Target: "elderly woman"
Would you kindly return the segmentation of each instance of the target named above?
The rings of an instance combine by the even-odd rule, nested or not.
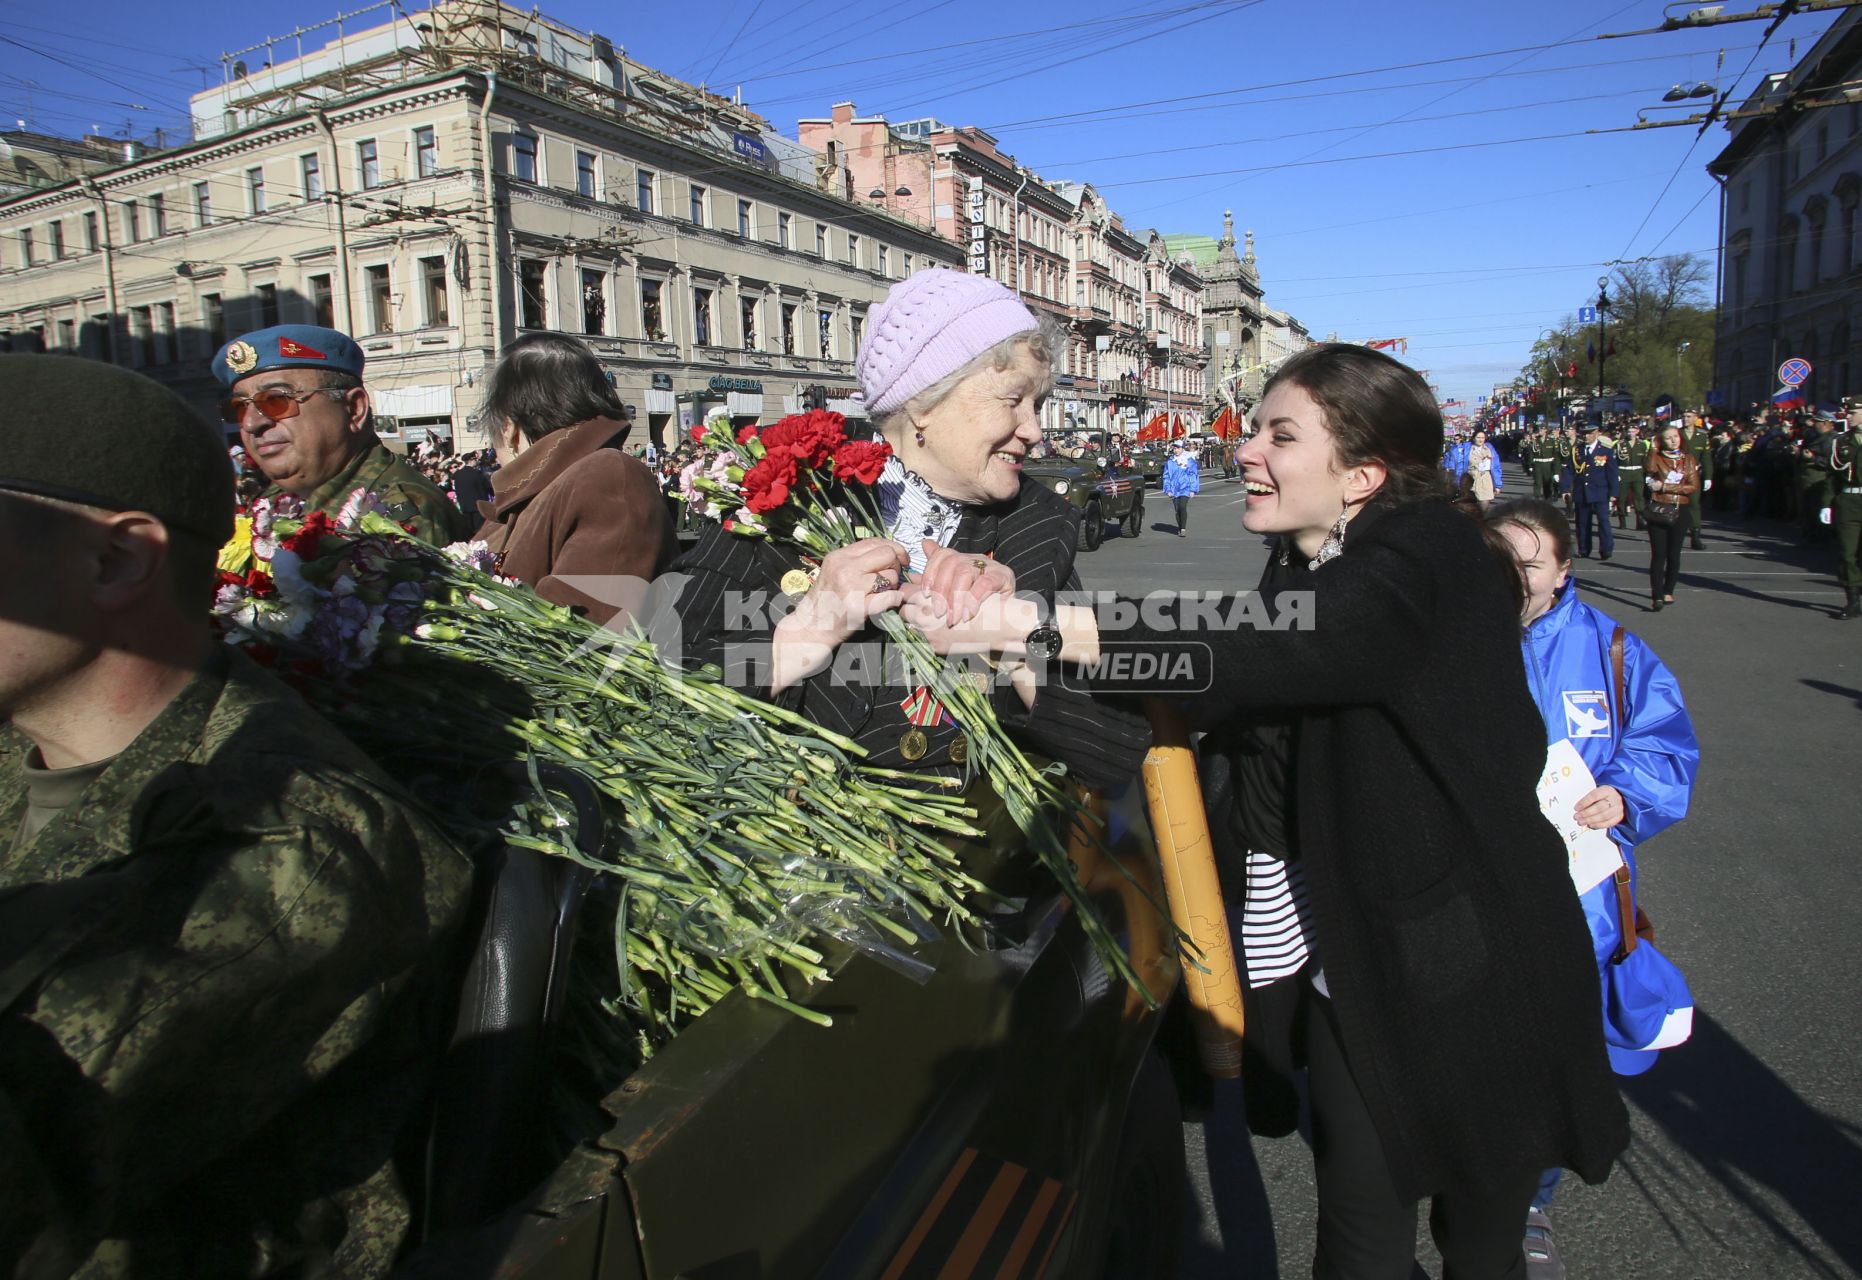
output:
[[[1520,1227],[1544,1169],[1565,1166],[1599,1182],[1628,1141],[1628,1123],[1605,1057],[1597,976],[1561,841],[1535,805],[1546,737],[1519,660],[1519,580],[1509,552],[1451,506],[1439,468],[1444,426],[1432,392],[1415,370],[1365,347],[1323,343],[1291,357],[1269,381],[1257,415],[1262,429],[1242,448],[1247,530],[1277,539],[1259,595],[1210,612],[1208,600],[1095,609],[1064,604],[1048,628],[1029,634],[1041,603],[993,596],[974,614],[911,590],[905,615],[945,651],[974,650],[1079,666],[1072,683],[1126,693],[1141,664],[1098,661],[1101,652],[1145,650],[1201,708],[1222,741],[1246,740],[1234,762],[1234,810],[1215,816],[1248,847],[1246,882],[1231,887],[1242,917],[1250,1044],[1282,1088],[1301,1072],[1308,1083],[1319,1213],[1315,1278],[1408,1277],[1414,1264],[1418,1201],[1432,1199],[1431,1226],[1450,1278],[1516,1280],[1525,1270]]]
[[[901,280],[871,312],[856,369],[875,425],[894,452],[872,495],[885,534],[830,552],[814,567],[791,547],[710,528],[673,569],[689,576],[678,602],[689,665],[717,663],[734,682],[752,679],[763,694],[862,744],[873,764],[958,776],[970,750],[963,731],[917,691],[886,683],[883,673],[835,660],[844,645],[881,639],[869,619],[900,604],[907,574],[967,609],[977,597],[1010,584],[1045,601],[1080,586],[1074,565],[1080,516],[1044,486],[1022,475],[1022,460],[1041,436],[1039,411],[1052,385],[1051,343],[1028,308],[1005,286],[982,277],[934,268]],[[1151,737],[1142,720],[1104,707],[1084,693],[1035,685],[1020,671],[998,685],[997,714],[1027,745],[1065,762],[1087,784],[1115,788],[1134,776]],[[742,607],[757,600],[780,602],[780,622]]]
[[[489,376],[482,410],[500,461],[492,500],[477,505],[484,521],[475,536],[501,557],[500,572],[531,585],[540,596],[617,629],[641,602],[645,584],[660,573],[676,554],[676,536],[653,474],[620,449],[630,425],[601,365],[585,345],[567,335],[527,334],[507,347]]]

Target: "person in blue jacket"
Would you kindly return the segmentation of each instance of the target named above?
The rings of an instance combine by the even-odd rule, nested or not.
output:
[[[1548,746],[1568,737],[1598,784],[1580,800],[1575,817],[1587,827],[1609,831],[1635,884],[1635,847],[1684,818],[1700,761],[1698,742],[1676,679],[1648,645],[1579,597],[1571,571],[1571,533],[1562,511],[1541,499],[1496,501],[1486,512],[1488,523],[1512,547],[1525,587],[1522,645],[1529,685],[1547,727]],[[1619,959],[1625,940],[1615,880],[1607,879],[1580,895],[1602,980],[1606,1047],[1618,1075],[1636,1075],[1650,1069],[1660,1049],[1683,1042],[1691,1029],[1692,997],[1680,972],[1646,941]],[[1529,1213],[1525,1244],[1530,1280],[1563,1276],[1546,1211],[1563,1170],[1548,1170]],[[1618,715],[1613,640],[1621,632],[1623,642],[1622,723]]]
[[[1451,487],[1458,490],[1468,469],[1469,454],[1472,448],[1472,443],[1456,432],[1451,438],[1444,452],[1441,467],[1453,482]]]
[[[1189,498],[1200,492],[1200,475],[1198,458],[1180,440],[1163,470],[1161,481],[1163,492],[1173,500],[1178,536],[1187,536]]]
[[[1592,521],[1600,531],[1600,559],[1606,561],[1613,555],[1614,543],[1610,514],[1620,489],[1618,463],[1614,450],[1600,439],[1601,415],[1594,412],[1586,423],[1582,441],[1564,462],[1560,479],[1561,491],[1569,498],[1576,527],[1577,554],[1583,558],[1590,558],[1592,543]]]

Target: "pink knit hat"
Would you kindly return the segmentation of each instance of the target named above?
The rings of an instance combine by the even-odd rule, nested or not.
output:
[[[899,281],[869,313],[866,333],[855,369],[870,413],[883,414],[897,409],[914,396],[1007,337],[1039,327],[1035,316],[1008,287],[987,277],[945,269],[927,269]]]

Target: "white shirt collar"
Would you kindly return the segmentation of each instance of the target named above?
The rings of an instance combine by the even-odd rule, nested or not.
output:
[[[921,542],[927,538],[942,546],[949,546],[961,521],[964,508],[962,504],[936,494],[922,477],[906,469],[897,456],[889,458],[877,483],[879,514],[887,536],[904,545],[910,555],[912,571],[923,573],[927,558]]]

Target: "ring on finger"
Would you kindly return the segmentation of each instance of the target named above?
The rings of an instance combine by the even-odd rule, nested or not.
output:
[[[980,557],[972,559],[971,563],[973,568],[979,573],[985,572],[988,567],[988,561],[983,558]]]
[[[869,587],[868,594],[880,594],[893,590],[893,585],[885,574],[876,574],[873,584]]]

